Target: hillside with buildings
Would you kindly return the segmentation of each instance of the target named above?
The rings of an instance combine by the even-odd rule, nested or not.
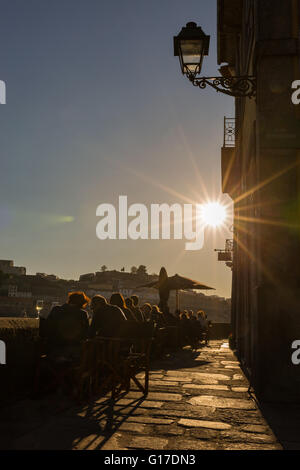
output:
[[[158,305],[159,299],[158,290],[154,288],[140,288],[139,286],[157,280],[159,276],[147,274],[146,267],[142,265],[138,268],[133,267],[130,272],[126,272],[124,267],[121,271],[113,270],[108,270],[104,265],[99,272],[79,275],[79,280],[63,280],[54,275],[48,275],[44,273],[36,273],[36,275],[26,275],[26,271],[13,271],[14,266],[13,261],[0,261],[1,272],[0,291],[0,316],[21,317],[26,316],[31,317],[37,315],[36,306],[38,301],[42,301],[45,312],[49,312],[53,305],[64,303],[69,291],[83,291],[90,297],[99,294],[109,299],[112,293],[117,291],[123,294],[124,298],[135,294],[139,296],[141,304],[147,302]],[[223,323],[230,322],[230,299],[221,298],[215,295],[209,296],[197,291],[180,291],[179,296],[181,310],[204,310],[211,321]],[[171,291],[169,302],[170,311],[176,311],[176,293]]]

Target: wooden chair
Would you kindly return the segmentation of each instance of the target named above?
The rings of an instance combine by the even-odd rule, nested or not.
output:
[[[178,327],[176,326],[167,326],[166,329],[166,344],[167,348],[174,350],[175,349],[178,347],[179,340],[178,339]]]
[[[154,359],[155,358],[160,358],[164,353],[167,341],[167,327],[162,327],[160,328],[156,327],[154,335],[153,346],[152,351]]]
[[[135,383],[145,396],[148,394],[149,382],[150,354],[151,346],[153,338],[153,324],[139,323],[129,323],[123,326],[122,337],[114,338],[98,337],[97,341],[104,343],[102,347],[103,354],[99,362],[98,367],[104,369],[108,375],[105,383],[109,382],[112,397],[114,400],[122,390],[129,393],[131,380]],[[144,383],[136,376],[144,371]]]
[[[79,363],[71,365],[68,375],[70,378],[70,382],[73,387],[73,395],[79,403],[85,398],[91,399],[93,391],[93,386],[95,379],[95,367],[96,353],[95,340],[89,339],[82,342],[81,353],[80,359]]]
[[[109,390],[111,390],[113,399],[117,394],[117,384],[122,385],[123,383],[121,356],[121,350],[122,342],[119,338],[101,337],[98,336],[94,338],[95,344],[95,369],[94,378],[95,376],[94,389],[95,393],[105,393]]]
[[[82,342],[80,354],[78,358],[66,357],[52,354],[48,352],[46,343],[41,339],[37,347],[36,360],[36,368],[34,376],[33,391],[33,397],[38,397],[42,395],[56,390],[60,387],[78,400],[81,400],[85,391],[87,391],[90,398],[92,388],[94,368],[94,345],[92,340],[86,340]]]
[[[124,374],[127,386],[125,390],[129,391],[130,389],[131,379],[146,397],[147,396],[149,388],[150,355],[154,332],[154,327],[152,323],[140,323],[142,324],[135,325],[132,332],[133,335],[130,339],[132,346],[124,362]],[[144,372],[144,379],[143,383],[137,375]]]

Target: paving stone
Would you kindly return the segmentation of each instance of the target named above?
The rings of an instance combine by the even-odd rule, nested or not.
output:
[[[221,431],[222,439],[226,439],[231,441],[232,442],[236,441],[239,442],[249,443],[254,442],[252,443],[268,444],[276,442],[275,438],[271,435],[264,434],[239,432],[239,431],[232,430],[232,431]]]
[[[206,353],[208,351],[212,353],[222,353],[223,355],[224,351],[220,351],[220,349],[215,348],[211,348],[207,350],[206,349]]]
[[[194,379],[195,383],[201,385],[218,385],[218,380],[215,380],[210,378],[206,378],[202,376],[202,378]]]
[[[188,432],[189,436],[189,438],[194,438],[208,441],[214,443],[215,448],[216,446],[216,442],[218,441],[219,435],[219,431],[206,428],[186,428],[186,432]]]
[[[229,381],[230,379],[230,377],[229,376],[224,374],[208,373],[193,373],[192,375],[194,379],[200,380],[205,379],[217,381]]]
[[[163,416],[167,418],[185,418],[189,419],[192,416],[200,419],[209,418],[213,415],[212,414],[211,408],[207,407],[192,407],[190,408],[186,407],[186,409],[181,409],[183,410],[177,409],[165,409],[167,408],[153,410],[152,413],[155,416]]]
[[[190,379],[192,378],[192,374],[191,372],[187,372],[175,370],[169,370],[166,372],[167,380],[175,380],[177,381]]]
[[[245,410],[237,409],[215,408],[218,419],[222,421],[222,422],[226,422],[234,427],[238,427],[242,425],[248,425],[246,424],[257,425],[264,425],[266,424],[264,420],[258,410]]]
[[[161,408],[163,404],[163,402],[156,401],[144,400],[139,405],[140,408]],[[120,407],[125,407],[123,406],[131,407],[129,406],[133,407],[137,405],[135,404],[138,402],[128,399],[123,399],[116,403],[115,408],[117,409]],[[127,412],[128,414],[128,410],[127,408]]]
[[[129,416],[126,421],[138,423],[142,423],[147,424],[164,426],[173,424],[174,423],[174,419],[169,419],[157,418],[150,416]]]
[[[205,389],[200,390],[194,389],[185,389],[184,397],[184,401],[193,397],[197,397],[201,394],[206,395],[212,395],[217,398],[230,399],[242,399],[246,401],[247,401],[249,397],[247,394],[243,394],[230,391],[226,390],[214,390],[207,388]]]
[[[145,434],[147,429],[151,427],[150,426],[145,424],[141,424],[130,422],[126,422],[125,420],[125,422],[121,424],[118,428],[118,431],[122,432],[125,431],[130,431],[136,433]]]
[[[185,419],[180,419],[178,423],[178,425],[180,425],[186,427],[198,427],[211,429],[216,430],[227,430],[231,428],[231,425],[224,423],[220,422],[206,421],[199,420]]]
[[[200,370],[201,370],[202,373],[211,374],[220,374],[230,378],[231,381],[233,374],[235,371],[231,369],[227,369],[223,366],[219,367],[215,367],[213,369],[211,366],[207,367],[206,366],[202,366]]]
[[[193,379],[191,378],[193,377],[181,377],[177,376],[171,377],[173,376],[168,376],[167,379],[168,382],[180,383],[179,384],[180,387],[181,383],[191,383]]]
[[[217,397],[210,395],[202,395],[204,396],[194,397],[187,401],[193,405],[197,405],[208,406],[218,408],[227,408],[240,409],[251,410],[256,408],[252,401],[250,401],[239,399],[234,399]]]
[[[230,389],[234,392],[241,393],[246,393],[248,392],[248,388],[246,387],[233,387]]]
[[[218,450],[222,449],[222,445],[215,442],[208,442],[207,440],[203,440],[199,439],[200,440],[184,439],[185,440],[179,439],[173,441],[170,438],[168,448],[170,450]]]
[[[118,433],[116,433],[101,447],[101,450],[107,451],[108,450],[127,450],[129,449],[125,446],[121,444],[121,442],[122,434]],[[93,449],[88,449],[91,450]]]
[[[176,435],[181,436],[183,435],[185,430],[181,428],[176,425],[172,426],[155,426],[154,431],[155,429],[155,435],[160,434],[164,435],[165,436],[172,436]]]
[[[227,365],[239,365],[238,361],[232,361],[224,360],[226,361],[221,361],[221,364],[226,366]]]
[[[182,399],[182,395],[178,394],[171,393],[157,392],[150,392],[147,396],[147,401],[152,401],[150,400],[159,401],[181,401]],[[140,392],[131,392],[126,395],[130,398],[137,398],[140,396]]]
[[[271,450],[281,450],[282,448],[279,444],[269,445],[271,444],[258,445],[260,444],[250,443],[241,442],[239,443],[233,443],[225,444],[223,448],[223,450],[234,451],[249,451],[254,450],[258,451]]]
[[[162,386],[175,387],[179,387],[179,382],[172,381],[156,380],[150,380],[149,383],[149,385],[154,387],[157,386]]]
[[[161,450],[165,449],[168,444],[168,439],[158,438],[154,436],[136,436],[128,440],[126,444],[128,449],[142,449],[146,450],[150,449]]]
[[[233,376],[233,380],[243,380],[244,378],[244,376],[240,374],[236,374]]]
[[[242,431],[253,433],[264,433],[268,432],[268,430],[267,426],[259,425],[245,425],[240,428],[241,432]]]
[[[181,387],[184,389],[199,390],[208,390],[206,389],[213,390],[226,391],[230,390],[228,386],[224,385],[218,385],[204,384],[206,385],[200,384],[185,384]]]

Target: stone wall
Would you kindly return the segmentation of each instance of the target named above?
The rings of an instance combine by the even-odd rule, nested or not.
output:
[[[299,197],[300,179],[299,165],[300,147],[300,107],[293,104],[291,98],[291,86],[293,81],[299,79],[299,33],[300,19],[299,0],[249,0],[242,3],[243,11],[241,29],[234,34],[239,35],[236,45],[230,38],[231,32],[224,36],[224,30],[236,23],[236,12],[232,10],[235,0],[219,0],[219,60],[233,58],[236,75],[244,76],[255,75],[257,79],[257,96],[255,100],[236,98],[236,129],[234,178],[238,183],[232,196],[234,201],[234,240],[232,299],[232,328],[238,356],[260,400],[271,402],[299,402],[300,392],[300,379],[298,370],[291,362],[291,343],[300,337],[300,323],[299,319],[300,301],[299,277],[300,235],[299,225],[300,213]]]
[[[4,341],[6,348],[6,365],[0,365],[0,384],[1,382],[0,395],[1,403],[10,401],[28,394],[30,391],[33,378],[36,339],[38,338],[38,333],[39,319],[0,318],[0,340]]]

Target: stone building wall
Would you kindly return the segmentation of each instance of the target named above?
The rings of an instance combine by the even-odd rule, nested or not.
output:
[[[300,77],[299,48],[299,20],[300,0],[249,0],[239,3],[241,8],[233,10],[232,6],[237,0],[220,0],[218,4],[219,16],[219,59],[231,61],[231,69],[237,75],[255,75],[257,79],[257,99],[236,99],[236,127],[237,133],[233,173],[235,185],[230,192],[235,204],[233,285],[232,292],[232,322],[238,353],[251,380],[261,398],[268,401],[300,401],[300,372],[291,362],[291,343],[300,337],[300,266],[298,262],[300,251],[300,164],[300,112],[291,102],[291,83]],[[230,22],[235,28],[235,40],[232,39],[232,28]]]

